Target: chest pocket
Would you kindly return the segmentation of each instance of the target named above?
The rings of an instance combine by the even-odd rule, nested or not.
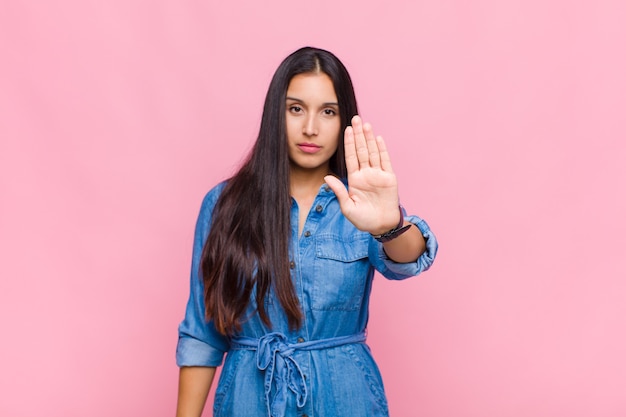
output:
[[[369,235],[358,235],[351,239],[334,235],[319,235],[316,240],[315,265],[315,272],[312,292],[312,309],[321,310],[355,311],[360,309],[362,303],[367,282],[370,276],[371,265],[368,259],[368,253]]]

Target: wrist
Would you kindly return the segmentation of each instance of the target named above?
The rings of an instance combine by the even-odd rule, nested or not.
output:
[[[410,228],[410,224],[404,226],[404,216],[402,206],[399,206],[399,210],[400,218],[399,223],[393,228],[387,231],[380,234],[371,234],[373,238],[382,243],[390,241],[396,238],[405,232]]]

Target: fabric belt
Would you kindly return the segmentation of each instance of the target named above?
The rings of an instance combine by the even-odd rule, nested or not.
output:
[[[308,394],[304,375],[298,363],[293,356],[295,351],[306,351],[326,349],[348,344],[365,342],[366,338],[365,332],[353,335],[294,343],[289,343],[286,336],[281,333],[276,332],[267,334],[260,338],[236,337],[231,340],[231,350],[249,350],[256,351],[258,369],[264,372],[264,385],[268,417],[284,417],[286,410],[288,390],[295,394],[298,407],[303,407],[306,403]],[[270,399],[273,385],[274,389],[274,397]]]

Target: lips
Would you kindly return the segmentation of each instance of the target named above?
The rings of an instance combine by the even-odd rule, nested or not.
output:
[[[306,153],[314,153],[318,152],[321,148],[320,146],[310,143],[302,143],[297,145],[300,150]]]

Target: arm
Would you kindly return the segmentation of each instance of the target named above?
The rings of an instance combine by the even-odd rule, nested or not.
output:
[[[216,367],[201,367],[197,366],[189,367],[185,366],[180,368],[176,417],[200,417],[202,413],[215,373]]]
[[[196,225],[193,250],[190,283],[190,294],[185,313],[185,317],[179,326],[179,337],[176,352],[176,363],[180,367],[178,393],[177,417],[200,417],[202,413],[217,368],[222,362],[224,353],[228,350],[228,342],[225,337],[217,332],[212,321],[206,322],[204,298],[204,286],[203,281],[199,273],[202,250],[208,234],[212,211],[222,186],[218,186],[209,192],[203,201]]]
[[[375,136],[370,125],[362,123],[360,117],[354,115],[351,126],[347,126],[344,137],[345,154],[349,189],[346,188],[340,180],[332,176],[326,176],[325,180],[337,195],[343,214],[360,230],[368,232],[373,235],[380,235],[398,226],[398,191],[397,180],[393,172],[389,155],[382,137]],[[426,242],[421,232],[415,225],[411,225],[410,229],[394,239],[383,244],[385,252],[390,259],[399,263],[415,262],[426,250]],[[405,219],[404,225],[409,224]]]
[[[425,251],[426,247],[426,243],[424,238],[419,230],[415,225],[411,224],[411,227],[401,235],[390,241],[383,244],[384,250],[388,257],[394,261],[400,263],[415,262]],[[410,224],[405,219],[403,225]]]

